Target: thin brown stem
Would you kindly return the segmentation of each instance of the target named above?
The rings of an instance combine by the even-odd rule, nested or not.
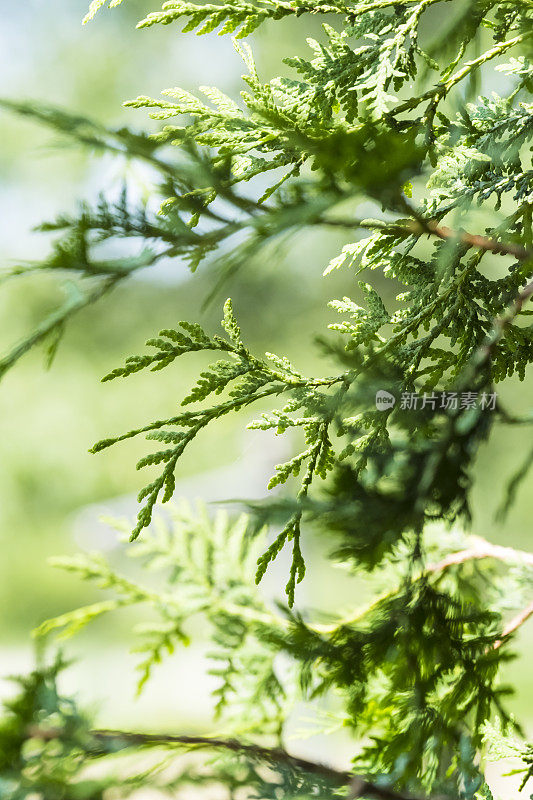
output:
[[[235,753],[246,754],[254,758],[272,763],[284,764],[312,774],[318,775],[333,782],[337,785],[346,785],[353,776],[349,772],[335,769],[329,766],[316,762],[312,762],[292,755],[280,748],[269,748],[254,744],[244,743],[232,738],[227,739],[203,736],[160,734],[107,730],[92,730],[92,736],[102,744],[110,743],[114,745],[133,746],[182,745],[187,747],[214,748],[227,750]]]
[[[248,755],[253,758],[273,764],[285,765],[323,778],[338,786],[349,786],[352,800],[365,797],[369,800],[417,800],[416,798],[370,782],[348,771],[339,770],[324,764],[297,757],[280,748],[270,748],[257,745],[244,743],[234,739],[226,739],[197,736],[141,733],[113,730],[93,730],[92,737],[102,745],[125,746],[161,746],[183,745],[189,747],[217,748]]]
[[[472,538],[472,546],[461,551],[451,553],[440,561],[427,567],[427,572],[434,573],[442,572],[452,566],[459,565],[471,560],[491,558],[506,563],[520,563],[533,567],[533,553],[499,545],[493,544],[481,537],[476,536]]]
[[[494,645],[494,649],[498,649],[502,644],[505,638],[516,631],[520,627],[533,615],[533,601],[521,611],[517,615],[511,619],[504,629],[502,639],[495,642]]]
[[[526,260],[533,257],[533,253],[522,246],[512,243],[503,243],[491,238],[462,231],[456,231],[446,226],[440,226],[433,222],[427,222],[427,231],[444,240],[455,239],[461,243],[500,255],[510,255],[520,260]],[[415,222],[415,227],[420,228],[419,224]]]
[[[407,237],[413,235],[432,235],[444,240],[455,240],[460,243],[499,255],[509,255],[521,261],[533,259],[533,251],[514,243],[502,242],[490,237],[474,234],[459,230],[454,230],[446,226],[440,225],[434,221],[427,221],[420,219],[415,219],[405,222],[389,222],[371,219],[360,219],[356,220],[344,219],[326,218],[318,220],[320,224],[335,227],[362,228],[368,230],[380,230],[386,233],[397,234]]]

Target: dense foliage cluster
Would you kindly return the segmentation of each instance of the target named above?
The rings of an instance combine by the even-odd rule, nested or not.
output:
[[[165,653],[189,641],[191,616],[204,615],[212,629],[218,713],[248,741],[210,742],[224,757],[178,764],[177,746],[209,745],[208,740],[96,731],[55,686],[58,667],[44,668],[23,681],[23,694],[10,707],[1,734],[0,795],[7,798],[102,797],[108,789],[126,796],[149,783],[172,794],[189,785],[217,784],[258,797],[327,796],[339,791],[363,798],[439,797],[491,799],[484,775],[487,752],[520,754],[526,783],[533,771],[531,747],[520,740],[520,725],[507,714],[500,672],[514,631],[530,616],[532,556],[458,533],[468,521],[473,469],[478,447],[497,425],[529,425],[533,419],[518,417],[498,399],[497,385],[514,375],[523,380],[533,357],[533,327],[528,323],[533,258],[531,137],[533,132],[533,5],[530,0],[358,0],[320,4],[303,0],[236,0],[202,4],[172,0],[138,24],[142,27],[184,21],[186,32],[231,34],[247,70],[240,104],[211,86],[194,95],[177,87],[126,103],[166,123],[153,135],[106,129],[95,122],[45,107],[5,101],[3,105],[44,122],[92,149],[146,162],[155,177],[151,202],[137,206],[126,190],[41,226],[59,234],[49,258],[13,271],[68,274],[73,278],[64,304],[0,362],[1,374],[37,343],[46,342],[52,358],[68,318],[140,271],[170,256],[194,270],[205,260],[218,265],[219,288],[252,266],[258,255],[290,244],[301,229],[336,229],[347,237],[342,251],[324,266],[324,274],[343,269],[364,277],[351,297],[331,300],[333,334],[322,343],[328,366],[325,377],[307,376],[283,355],[251,353],[229,300],[224,307],[222,336],[188,320],[161,331],[147,343],[149,352],[129,357],[103,380],[126,378],[142,369],[169,369],[180,356],[205,351],[216,355],[177,409],[169,397],[169,416],[101,440],[93,453],[142,434],[156,444],[136,465],[155,470],[138,496],[141,506],[128,553],[162,572],[164,585],[157,591],[122,575],[97,556],[59,563],[108,591],[106,599],[45,623],[38,633],[73,633],[96,617],[126,605],[145,604],[155,613],[154,623],[142,628],[141,688]],[[253,428],[302,437],[298,453],[277,467],[268,488],[288,484],[236,522],[180,508],[154,526],[155,509],[174,495],[176,466],[190,443],[217,419],[259,404]],[[305,534],[312,527],[327,537],[333,557],[386,590],[350,616],[320,625],[293,608],[305,570]],[[294,697],[314,698],[331,692],[343,698],[339,725],[354,734],[354,775],[291,758],[282,747],[284,725]],[[310,56],[284,59],[291,74],[263,83],[245,38],[259,26],[296,15],[304,31],[307,14],[325,17],[320,40],[308,39]],[[273,610],[255,587],[285,546],[292,550],[285,605]],[[389,310],[371,281],[377,269],[398,288],[397,304]],[[482,76],[497,69],[504,94],[479,95]],[[140,239],[140,252],[117,257],[105,242]],[[128,756],[146,747],[160,756],[140,773]],[[504,512],[533,459],[533,450],[510,485]],[[93,0],[87,18],[93,18],[106,0]],[[279,668],[280,653],[291,661],[290,671]],[[357,215],[363,201],[375,217]],[[90,774],[95,760],[110,768]],[[512,606],[522,611],[509,621]]]

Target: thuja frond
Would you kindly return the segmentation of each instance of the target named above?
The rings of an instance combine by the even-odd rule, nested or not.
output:
[[[244,0],[236,0],[230,3],[221,3],[201,5],[180,0],[172,0],[163,4],[161,12],[152,12],[138,24],[138,27],[149,27],[156,24],[163,24],[167,25],[185,17],[186,23],[183,32],[194,31],[198,34],[208,34],[218,29],[219,34],[230,34],[235,33],[237,38],[243,38],[249,35],[265,21],[270,18],[276,20],[294,12],[290,5],[282,2],[249,3]]]
[[[140,640],[133,650],[139,654],[139,692],[150,677],[155,666],[178,645],[187,646],[200,616],[206,617],[213,631],[213,645],[209,656],[213,663],[212,672],[219,680],[214,696],[218,715],[223,713],[240,730],[257,728],[277,732],[283,720],[282,702],[286,690],[274,668],[275,652],[255,636],[254,631],[280,624],[256,592],[250,567],[256,559],[260,541],[250,522],[243,516],[232,522],[224,511],[211,517],[203,506],[193,510],[183,501],[165,516],[159,515],[152,533],[125,552],[148,570],[155,570],[164,577],[166,586],[163,592],[147,588],[116,571],[102,558],[93,556],[53,559],[52,564],[95,584],[111,594],[111,598],[77,609],[45,622],[35,632],[42,637],[56,632],[63,638],[69,637],[100,616],[128,607],[146,608],[154,618],[137,626],[136,633]],[[225,552],[227,558],[219,559],[220,552]]]
[[[124,0],[91,0],[88,12],[87,13],[83,20],[83,23],[86,23],[93,19],[97,12],[109,2],[109,8],[114,8],[121,4]]]
[[[181,20],[187,31],[232,33],[240,40],[264,23],[272,27],[291,15],[305,25],[306,14],[331,14],[302,56],[284,58],[289,73],[264,79],[246,42],[235,42],[247,70],[240,102],[209,86],[198,94],[174,87],[158,98],[141,97],[127,103],[165,123],[154,135],[107,129],[80,116],[10,101],[10,110],[31,116],[94,150],[145,161],[154,175],[150,208],[130,203],[128,195],[87,204],[43,227],[60,235],[49,257],[25,270],[72,275],[83,288],[4,361],[4,371],[34,344],[51,337],[51,355],[67,318],[142,267],[166,257],[184,260],[193,271],[206,259],[218,259],[222,274],[236,277],[274,244],[297,248],[295,233],[328,229],[343,235],[340,250],[321,270],[359,275],[361,282],[330,303],[337,316],[322,347],[332,377],[309,377],[283,357],[252,354],[227,302],[224,314],[224,336],[212,335],[193,321],[167,327],[147,343],[152,352],[130,357],[104,380],[170,367],[184,354],[212,352],[215,358],[181,400],[184,410],[97,443],[94,452],[143,433],[160,445],[137,465],[160,467],[157,476],[140,491],[141,509],[131,538],[150,525],[157,501],[168,501],[175,490],[175,468],[189,444],[215,420],[259,402],[258,418],[249,427],[301,437],[292,455],[275,469],[270,486],[286,493],[252,507],[253,524],[180,517],[178,527],[155,546],[149,531],[130,551],[169,571],[164,594],[149,590],[99,560],[87,558],[66,566],[111,591],[111,597],[45,624],[41,631],[73,632],[100,615],[133,604],[151,607],[157,619],[141,632],[141,683],[149,678],[155,664],[190,635],[189,615],[204,614],[214,634],[218,709],[250,721],[249,730],[279,738],[296,684],[278,672],[276,657],[289,655],[306,698],[331,691],[341,695],[347,727],[362,741],[354,760],[363,777],[351,786],[352,796],[400,800],[410,797],[490,798],[482,772],[485,726],[495,712],[510,725],[498,674],[515,631],[532,616],[530,554],[515,560],[486,546],[455,548],[450,527],[469,523],[476,454],[497,425],[530,424],[502,406],[496,387],[512,375],[524,380],[533,359],[531,312],[533,256],[531,185],[532,0],[455,0],[446,6],[446,36],[428,36],[443,7],[437,0],[363,0],[350,3],[265,0],[201,4],[172,0],[140,22],[141,28]],[[253,587],[286,544],[293,548],[286,591],[290,607],[305,570],[305,535],[311,525],[331,546],[333,557],[362,574],[372,573],[388,587],[361,611],[319,626],[294,611],[272,612]],[[263,797],[320,795],[324,787],[305,778],[287,758],[272,784],[262,777],[250,750],[236,746],[244,773],[221,768],[225,787]],[[141,255],[102,261],[96,245],[129,238],[142,242]],[[494,68],[505,74],[499,95],[479,96],[478,86]],[[270,523],[273,537],[257,552],[251,534],[263,523]],[[101,734],[90,741],[100,752],[122,740]],[[381,294],[381,276],[398,286],[396,300]],[[507,506],[530,463],[529,457],[510,484]],[[355,210],[370,202],[375,218],[359,218]],[[194,773],[190,784],[205,787],[207,776]],[[439,524],[439,548],[431,543],[431,527]],[[530,752],[524,749],[525,777],[531,776]],[[97,0],[90,5],[88,19],[107,3]],[[511,604],[520,612],[507,619]],[[280,397],[269,410],[264,401]]]
[[[66,284],[66,292],[67,296],[63,304],[57,311],[41,322],[37,328],[25,339],[16,345],[5,355],[0,360],[0,379],[11,368],[15,365],[22,356],[36,345],[47,341],[51,341],[48,353],[48,364],[53,358],[66,324],[74,314],[95,302],[114,288],[116,282],[116,278],[108,278],[91,291],[81,291],[73,284]]]
[[[151,675],[153,667],[179,643],[186,646],[197,628],[198,615],[205,617],[213,629],[212,672],[220,681],[213,694],[217,709],[234,731],[280,734],[287,710],[287,695],[315,697],[333,690],[344,698],[345,724],[362,733],[371,733],[371,742],[362,749],[355,761],[356,771],[378,777],[383,787],[385,775],[397,774],[399,756],[408,741],[411,759],[401,761],[402,783],[415,785],[424,761],[423,784],[429,788],[436,783],[453,796],[458,790],[454,776],[439,777],[438,753],[449,748],[457,754],[486,736],[486,723],[493,707],[512,726],[500,704],[507,689],[496,682],[497,667],[509,658],[508,645],[511,635],[503,632],[503,614],[508,612],[509,589],[520,581],[513,566],[521,562],[531,571],[532,555],[497,547],[481,540],[456,536],[454,547],[443,553],[439,539],[434,540],[434,565],[390,587],[390,576],[383,575],[387,589],[352,614],[325,624],[306,620],[288,611],[273,613],[257,593],[250,569],[261,544],[245,516],[231,523],[223,511],[211,517],[203,507],[193,511],[184,503],[161,516],[143,540],[128,548],[125,553],[162,577],[164,583],[158,590],[147,590],[114,570],[105,560],[91,557],[55,560],[56,565],[97,583],[113,595],[109,600],[82,608],[45,623],[37,632],[42,635],[55,631],[76,632],[82,619],[89,623],[98,611],[109,613],[122,607],[144,606],[155,615],[153,621],[139,625],[134,632],[141,639],[140,688]],[[123,734],[118,731],[104,734],[97,740],[116,747],[173,742],[194,747],[196,738]],[[498,596],[496,562],[511,567],[507,599]],[[283,681],[274,665],[278,652],[287,653],[294,665],[294,674],[284,670]],[[420,744],[429,737],[435,743],[430,754]],[[471,763],[472,779],[479,785],[481,777]],[[390,659],[390,642],[395,641],[396,658]]]
[[[139,502],[146,500],[131,536],[132,540],[150,523],[154,506],[161,494],[164,503],[171,498],[175,487],[175,468],[186,447],[192,442],[198,433],[215,420],[270,396],[300,391],[302,404],[317,404],[319,385],[331,386],[343,378],[308,379],[294,369],[288,360],[269,354],[264,361],[252,355],[242,342],[240,331],[229,299],[225,305],[223,323],[227,337],[210,336],[197,324],[180,322],[181,330],[167,329],[161,331],[159,337],[146,342],[156,350],[152,355],[128,357],[124,367],[113,370],[103,381],[127,376],[149,367],[153,370],[165,368],[183,354],[198,351],[216,351],[226,354],[229,358],[217,361],[201,374],[197,383],[180,404],[185,405],[206,399],[210,394],[220,394],[228,388],[229,399],[211,407],[185,412],[165,420],[159,420],[116,437],[100,441],[92,448],[92,452],[98,452],[120,441],[146,433],[148,438],[171,446],[141,458],[137,465],[138,469],[163,463],[164,467],[160,476],[142,489],[139,495]],[[279,479],[272,482],[272,487],[298,470],[304,460],[310,459],[311,473],[303,483],[306,488],[315,473],[324,477],[329,465],[325,452],[326,440],[320,424],[312,423],[307,428],[309,448],[298,460],[277,470]],[[309,396],[305,398],[306,389]]]
[[[76,143],[90,148],[97,152],[108,152],[118,155],[141,158],[151,160],[158,145],[148,134],[135,132],[125,127],[118,129],[110,129],[93,119],[77,114],[71,113],[66,110],[35,101],[29,102],[20,102],[3,98],[0,102],[0,107],[35,121],[48,127],[55,132],[71,138]]]
[[[195,31],[198,35],[214,32],[218,27],[220,35],[234,33],[238,30],[236,38],[243,38],[250,34],[266,20],[279,20],[288,15],[300,15],[306,13],[324,14],[333,13],[346,13],[349,7],[342,2],[320,3],[312,3],[307,0],[298,0],[294,3],[283,2],[283,0],[258,0],[258,2],[247,2],[243,0],[205,4],[199,4],[182,0],[167,0],[163,5],[161,11],[149,13],[146,18],[137,23],[140,29],[157,24],[167,25],[183,18],[187,21],[183,32]],[[107,0],[93,0],[84,21],[89,22],[105,4]],[[110,0],[109,8],[117,7],[123,0]]]

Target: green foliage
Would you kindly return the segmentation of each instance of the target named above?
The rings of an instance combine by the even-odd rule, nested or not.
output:
[[[38,669],[23,678],[17,679],[21,692],[5,704],[5,714],[0,727],[0,795],[7,800],[39,796],[45,800],[55,800],[59,797],[65,797],[65,790],[68,785],[71,797],[97,800],[102,797],[103,786],[109,781],[84,780],[81,774],[90,742],[89,723],[87,717],[80,713],[72,700],[60,696],[57,685],[57,676],[67,665],[59,658],[51,666]]]
[[[249,521],[244,515],[232,523],[222,510],[212,520],[204,506],[195,511],[184,503],[170,508],[170,518],[159,516],[154,534],[125,551],[142,566],[143,571],[154,571],[161,575],[167,585],[162,593],[149,589],[115,571],[103,558],[93,555],[52,561],[56,566],[97,584],[99,588],[111,593],[112,599],[78,609],[47,621],[36,631],[39,637],[58,630],[64,640],[100,616],[134,604],[149,609],[153,617],[151,621],[140,624],[136,632],[141,641],[134,651],[141,654],[138,688],[140,692],[156,665],[179,644],[187,646],[197,627],[199,617],[205,617],[212,628],[213,651],[209,654],[213,662],[213,674],[220,678],[220,685],[216,692],[218,713],[228,712],[236,725],[242,727],[244,732],[278,731],[284,719],[284,690],[275,671],[273,663],[277,650],[255,636],[254,620],[267,626],[272,616],[255,590],[251,568],[258,545]],[[223,551],[227,559],[219,558]]]
[[[73,698],[64,695],[57,685],[67,664],[58,658],[50,667],[43,666],[17,681],[20,686],[19,695],[4,704],[5,715],[0,726],[0,790],[3,800],[20,800],[38,797],[47,800],[67,797],[76,800],[102,800],[110,796],[121,798],[131,797],[136,791],[148,789],[171,798],[177,791],[197,787],[211,789],[220,786],[249,791],[261,789],[265,797],[274,798],[281,785],[288,797],[297,792],[309,796],[319,786],[324,792],[331,791],[332,781],[319,775],[311,781],[301,768],[290,763],[279,765],[275,759],[245,748],[237,749],[231,760],[222,756],[208,760],[209,772],[203,762],[185,769],[176,768],[176,746],[209,745],[209,741],[195,742],[193,737],[185,737],[183,742],[164,742],[148,739],[142,743],[119,733],[94,731],[89,728],[89,718]],[[264,778],[265,763],[275,770],[271,778]]]
[[[141,27],[185,21],[185,31],[231,33],[241,40],[263,23],[272,26],[288,15],[329,14],[320,39],[308,39],[311,56],[284,59],[291,73],[262,82],[248,43],[235,43],[247,69],[241,105],[213,87],[200,88],[203,98],[177,87],[163,91],[163,99],[140,97],[125,104],[166,123],[153,135],[106,129],[86,119],[38,106],[6,102],[6,108],[31,116],[96,151],[144,161],[154,178],[149,203],[133,202],[127,186],[119,197],[102,198],[42,226],[58,236],[48,259],[11,270],[12,275],[42,271],[72,278],[67,302],[0,362],[2,374],[36,343],[47,340],[51,357],[70,316],[144,268],[170,257],[194,270],[204,261],[218,266],[220,277],[211,300],[223,283],[284,247],[297,248],[301,232],[335,230],[346,238],[323,272],[345,271],[347,294],[329,304],[338,315],[322,345],[329,375],[308,377],[285,357],[253,354],[227,300],[221,337],[190,321],[166,328],[147,342],[151,353],[129,357],[103,379],[128,378],[141,370],[176,369],[179,356],[206,351],[217,355],[181,402],[187,409],[156,420],[97,442],[94,453],[141,434],[162,446],[143,455],[136,467],[156,468],[156,476],[139,491],[140,510],[130,539],[150,527],[157,504],[174,496],[176,466],[197,435],[218,419],[258,403],[258,416],[248,427],[301,439],[294,456],[276,467],[268,488],[286,487],[272,499],[249,506],[251,521],[179,511],[172,526],[146,532],[128,551],[166,574],[160,592],[123,576],[98,556],[59,563],[111,593],[105,599],[45,623],[39,632],[72,634],[100,615],[131,605],[148,606],[156,619],[141,628],[141,688],[165,653],[189,642],[196,614],[208,620],[213,639],[218,712],[229,712],[229,730],[273,739],[276,751],[225,743],[248,761],[242,772],[211,764],[213,781],[263,797],[318,795],[332,790],[309,765],[297,767],[279,746],[291,698],[338,694],[343,702],[343,724],[355,737],[353,769],[365,778],[351,796],[389,798],[418,795],[479,800],[492,797],[484,778],[485,736],[497,714],[507,737],[512,727],[499,674],[513,633],[532,613],[530,604],[517,620],[505,623],[510,606],[524,607],[531,587],[531,555],[454,543],[453,532],[468,524],[477,451],[497,426],[532,424],[505,407],[496,393],[498,385],[514,376],[524,380],[533,359],[533,326],[529,324],[533,254],[531,183],[533,12],[531,0],[455,0],[443,7],[438,0],[377,0],[324,4],[262,0],[199,5],[173,0],[141,22]],[[294,610],[297,584],[305,577],[307,533],[312,527],[325,537],[335,560],[388,586],[367,608],[325,626]],[[273,611],[254,587],[287,544],[292,550],[284,605]],[[106,258],[105,244],[125,239],[142,242],[140,254]],[[499,94],[479,96],[479,83],[494,67],[504,76]],[[96,742],[119,748],[155,744],[119,734]],[[194,768],[164,785],[171,793],[182,783],[206,785]],[[503,508],[507,510],[531,462],[530,455],[512,481]],[[519,742],[526,780],[531,776],[531,748]],[[428,33],[446,10],[446,27],[437,40]],[[278,776],[273,783],[254,766],[264,760]],[[294,675],[281,674],[278,655],[291,660]],[[95,0],[86,18],[92,18],[106,2]],[[381,293],[386,281],[397,294],[395,301]],[[506,575],[493,562],[515,565]],[[336,773],[337,786],[347,784],[347,775]],[[361,206],[375,217],[357,216]]]
[[[245,347],[240,338],[240,330],[234,316],[230,300],[225,303],[223,326],[227,334],[227,339],[217,336],[209,337],[198,324],[180,322],[181,330],[162,330],[157,338],[146,342],[157,350],[153,355],[128,357],[124,367],[112,371],[104,380],[127,376],[147,367],[156,370],[166,367],[182,354],[197,351],[220,351],[229,355],[232,360],[219,360],[202,373],[197,384],[182,401],[182,405],[204,400],[212,394],[220,394],[232,383],[228,399],[216,405],[194,411],[187,411],[165,420],[159,420],[115,438],[108,438],[97,443],[91,451],[98,452],[122,440],[147,432],[147,438],[172,446],[147,455],[138,462],[137,468],[161,464],[165,465],[161,475],[142,489],[139,495],[139,503],[146,498],[146,502],[140,512],[130,539],[136,539],[142,529],[150,524],[153,509],[161,493],[165,503],[172,497],[175,486],[175,468],[185,449],[208,424],[230,412],[239,410],[258,400],[296,388],[303,394],[312,391],[311,401],[316,403],[315,386],[331,385],[342,379],[336,378],[321,380],[307,379],[293,368],[289,361],[267,353],[267,360],[256,359]],[[278,467],[278,474],[271,482],[272,486],[285,481],[291,473],[297,475],[303,462],[310,459],[310,470],[304,482],[305,493],[315,473],[323,477],[331,464],[325,453],[330,446],[316,418],[307,421],[306,427],[310,448],[288,464]]]
[[[150,677],[157,678],[156,666],[178,646],[188,646],[205,619],[210,627],[212,674],[218,679],[214,694],[216,712],[229,734],[281,737],[285,720],[294,700],[312,698],[334,692],[344,700],[341,724],[363,737],[372,731],[371,741],[360,748],[354,763],[357,770],[393,785],[399,773],[403,784],[418,786],[421,762],[424,770],[421,784],[429,791],[437,787],[453,798],[467,777],[473,789],[464,796],[474,797],[484,781],[473,761],[472,749],[489,740],[491,709],[496,709],[509,733],[516,727],[501,705],[509,689],[497,680],[498,667],[510,657],[507,647],[493,644],[502,638],[501,623],[511,597],[518,607],[530,582],[532,565],[529,555],[510,550],[504,598],[495,576],[501,574],[494,556],[481,559],[477,569],[464,554],[484,543],[455,534],[443,548],[441,530],[433,531],[427,542],[427,553],[434,563],[391,586],[389,568],[383,568],[377,585],[386,585],[385,591],[376,593],[375,578],[372,599],[349,617],[332,619],[326,624],[307,619],[280,606],[274,611],[255,589],[252,565],[266,531],[259,535],[244,515],[232,523],[224,511],[211,517],[203,507],[193,510],[184,503],[160,512],[151,532],[124,552],[143,568],[131,570],[136,574],[157,573],[159,589],[151,589],[115,570],[104,558],[94,556],[54,559],[55,565],[96,583],[109,599],[66,613],[43,624],[35,633],[40,637],[56,632],[64,640],[103,614],[134,606],[143,620],[133,631],[139,660],[139,691]],[[78,734],[78,759],[89,753],[119,752],[140,743],[97,738],[84,721],[85,740]],[[72,723],[54,717],[56,734],[63,744],[70,742]],[[457,754],[454,771],[442,763],[439,754],[450,749]],[[31,707],[31,720],[38,719],[41,738],[49,723]],[[280,669],[279,657],[282,652],[292,661],[292,669]],[[515,738],[515,747],[528,765],[529,753]],[[262,777],[259,790],[269,795],[269,784]],[[217,764],[211,780],[219,780]],[[490,758],[496,757],[495,746],[491,744]],[[128,531],[127,522],[117,528]],[[151,747],[162,745],[154,738]],[[410,551],[406,543],[401,556]]]

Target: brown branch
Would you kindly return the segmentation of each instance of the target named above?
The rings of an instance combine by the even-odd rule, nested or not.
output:
[[[528,606],[512,619],[508,624],[504,630],[504,637],[512,633],[525,622],[533,615],[533,601]]]
[[[364,797],[370,800],[418,800],[418,799],[372,783],[347,771],[339,770],[324,764],[297,757],[280,748],[270,748],[252,744],[246,744],[234,739],[227,739],[198,736],[140,733],[111,730],[95,730],[90,733],[100,743],[118,743],[123,742],[125,747],[130,746],[184,745],[191,747],[213,747],[247,755],[266,762],[288,766],[327,779],[337,786],[350,786],[349,797],[353,800]]]
[[[321,218],[317,221],[322,225],[337,227],[356,228],[361,228],[369,230],[380,230],[385,233],[398,234],[406,237],[412,235],[432,235],[444,240],[453,240],[489,252],[500,255],[509,255],[521,261],[526,261],[533,258],[533,251],[511,242],[504,243],[493,238],[460,230],[455,230],[431,220],[420,218],[399,222],[390,222],[374,219],[363,219],[335,218]],[[406,204],[407,210],[416,217],[415,210]]]
[[[429,566],[427,571],[432,573],[444,571],[450,567],[462,564],[470,560],[492,558],[507,563],[521,563],[533,567],[533,553],[514,549],[509,547],[492,544],[481,537],[473,537],[473,546],[467,549],[452,553],[440,561]],[[507,637],[513,633],[533,615],[533,601],[510,620],[503,630],[501,639],[495,641],[491,649],[498,649]]]
[[[456,231],[446,226],[440,226],[436,223],[430,221],[423,225],[420,223],[416,222],[409,226],[413,233],[421,233],[428,232],[443,240],[455,239],[461,243],[500,255],[510,255],[520,260],[527,260],[533,257],[533,252],[519,245],[512,243],[502,243],[492,238],[470,233],[463,231]]]
[[[495,642],[494,645],[494,649],[498,649],[502,644],[505,638],[513,633],[533,615],[533,600],[531,603],[514,617],[509,622],[504,629],[502,639]]]
[[[101,742],[107,742],[115,740],[122,741],[127,745],[142,746],[159,745],[184,745],[190,747],[210,747],[228,750],[232,752],[246,754],[261,760],[288,765],[330,780],[337,784],[344,785],[351,781],[352,775],[348,772],[340,771],[326,765],[293,756],[280,748],[270,748],[257,745],[244,743],[232,738],[225,739],[200,736],[160,734],[129,732],[114,730],[94,730],[91,735]]]
[[[427,571],[433,573],[443,571],[452,566],[461,564],[471,560],[490,558],[507,563],[522,563],[527,565],[533,567],[533,553],[514,549],[514,548],[493,544],[481,537],[476,536],[472,538],[472,546],[463,550],[451,553],[440,561],[434,564],[428,565]]]
[[[438,224],[435,220],[427,220],[419,214],[406,198],[402,197],[401,202],[402,206],[412,219],[406,225],[412,233],[419,235],[427,234],[436,236],[442,240],[454,240],[460,243],[499,255],[510,255],[521,261],[526,261],[533,258],[533,251],[529,250],[518,244],[512,243],[503,243],[492,237],[469,233],[461,229],[457,230],[452,229],[447,226]]]

